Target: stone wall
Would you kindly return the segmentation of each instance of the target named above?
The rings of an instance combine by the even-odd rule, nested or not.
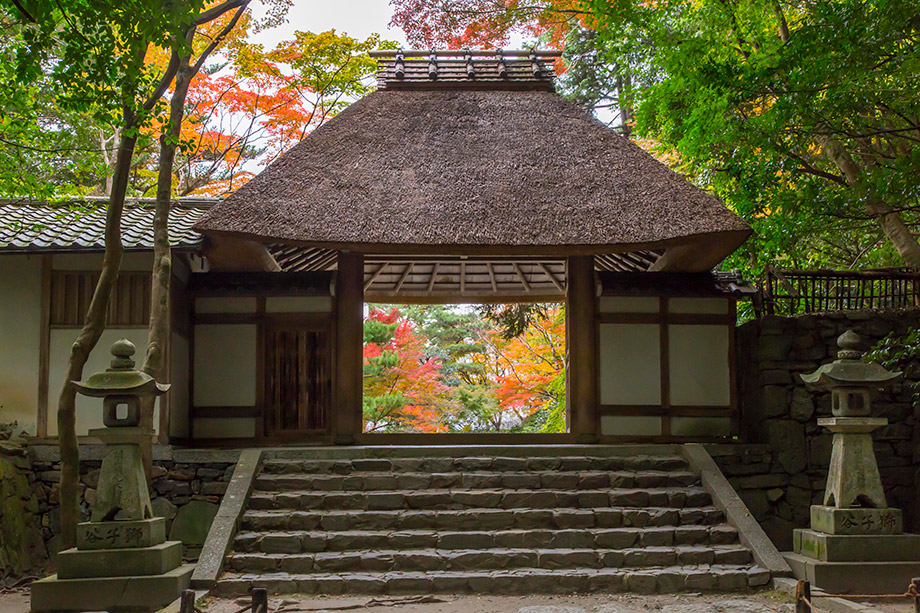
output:
[[[151,499],[154,515],[167,518],[167,533],[170,539],[184,541],[186,558],[195,558],[225,492],[235,467],[239,451],[180,450],[167,447],[154,447]],[[36,495],[42,533],[49,550],[54,554],[60,550],[60,524],[59,501],[60,465],[57,446],[33,446],[30,451],[35,482],[33,488]],[[100,445],[81,445],[80,482],[78,489],[81,501],[82,520],[88,520],[98,481],[104,447]]]
[[[48,564],[48,555],[40,527],[40,507],[36,494],[39,487],[22,440],[13,435],[14,425],[0,425],[0,588],[14,584],[21,577],[32,574],[41,574],[41,570]]]
[[[831,434],[817,426],[816,417],[830,416],[830,393],[807,390],[798,376],[836,358],[838,336],[850,328],[865,338],[869,347],[892,331],[900,335],[920,325],[920,309],[887,311],[836,313],[790,317],[768,316],[742,325],[737,331],[742,430],[745,442],[765,444],[740,446],[734,452],[727,448],[717,461],[761,524],[780,549],[791,549],[792,528],[808,526],[810,505],[821,501],[825,485],[831,447]],[[873,416],[889,418],[889,425],[875,432],[875,449],[889,505],[903,509],[906,529],[914,531],[920,528],[920,511],[918,507],[918,442],[920,438],[918,412],[910,385],[899,384],[889,391],[873,395]],[[920,367],[905,375],[913,381],[920,380]]]

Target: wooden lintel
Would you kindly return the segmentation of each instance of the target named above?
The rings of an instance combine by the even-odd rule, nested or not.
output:
[[[400,304],[503,304],[522,303],[563,302],[566,296],[561,293],[538,293],[524,294],[520,292],[514,293],[498,293],[486,292],[474,294],[468,292],[462,296],[458,291],[451,292],[441,291],[435,293],[415,292],[409,293],[405,292],[397,293],[390,291],[373,291],[365,294],[365,301],[369,303]]]

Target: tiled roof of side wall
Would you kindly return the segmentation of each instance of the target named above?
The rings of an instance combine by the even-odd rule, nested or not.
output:
[[[36,202],[22,202],[0,201],[0,252],[100,251],[104,249],[105,213],[105,201],[94,200],[86,202],[55,204]],[[202,235],[191,228],[215,201],[196,199],[178,201],[173,204],[169,220],[171,245],[175,248],[199,248],[202,244]],[[122,220],[122,239],[126,250],[148,250],[153,248],[153,225],[154,209],[150,200],[126,203]]]

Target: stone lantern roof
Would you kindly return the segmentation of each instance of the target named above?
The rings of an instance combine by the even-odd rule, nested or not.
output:
[[[892,382],[901,377],[902,373],[889,371],[879,364],[864,362],[860,359],[862,355],[860,348],[862,338],[851,330],[847,330],[838,339],[839,350],[838,359],[831,363],[820,366],[815,372],[801,375],[802,380],[807,384],[820,386],[829,389],[843,387],[880,387]]]

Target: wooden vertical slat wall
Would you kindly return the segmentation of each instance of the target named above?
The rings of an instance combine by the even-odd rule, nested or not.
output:
[[[94,292],[99,275],[93,272],[75,271],[50,271],[50,325],[58,327],[81,327]],[[150,274],[145,272],[123,272],[119,274],[111,296],[106,318],[106,326],[147,326],[149,322],[151,293]]]

